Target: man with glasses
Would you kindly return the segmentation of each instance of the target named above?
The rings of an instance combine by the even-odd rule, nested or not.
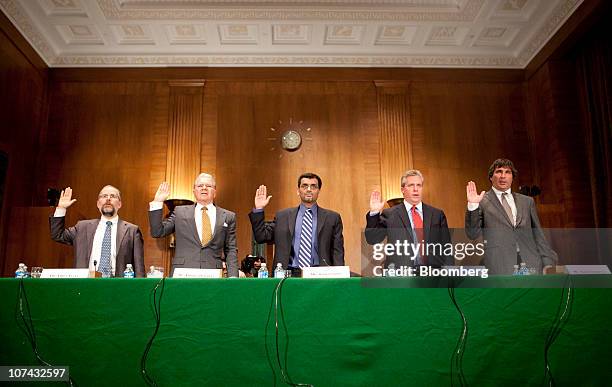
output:
[[[272,196],[268,196],[266,186],[262,185],[257,189],[254,200],[255,207],[249,215],[255,239],[258,243],[274,242],[275,246],[274,262],[270,270],[274,270],[279,262],[285,268],[302,268],[312,266],[344,266],[344,256],[343,227],[340,215],[336,212],[318,206],[317,201],[322,185],[321,178],[313,173],[304,173],[298,178],[297,187],[297,193],[301,201],[299,206],[285,209],[277,212],[273,221],[265,222],[264,208],[269,202]]]
[[[143,236],[138,226],[118,218],[118,211],[122,205],[120,192],[115,186],[108,185],[103,187],[98,196],[97,207],[101,214],[101,218],[80,221],[73,227],[65,228],[65,215],[68,208],[78,200],[72,198],[72,189],[68,187],[62,191],[54,215],[49,220],[51,237],[54,241],[74,246],[76,268],[88,268],[92,271],[100,271],[103,277],[122,277],[127,264],[132,264],[136,277],[144,277]]]
[[[238,277],[238,267],[236,237],[236,217],[235,213],[214,205],[214,201],[216,194],[216,183],[214,178],[211,174],[202,173],[195,179],[193,191],[196,201],[193,205],[177,206],[167,219],[162,220],[162,214],[163,202],[169,197],[170,189],[168,182],[161,183],[155,195],[154,200],[150,203],[149,220],[152,238],[160,238],[175,233],[176,243],[175,252],[172,263],[172,272],[177,268],[223,269],[222,259],[226,260],[228,277]]]

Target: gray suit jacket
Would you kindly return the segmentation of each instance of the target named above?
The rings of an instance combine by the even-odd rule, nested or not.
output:
[[[517,211],[516,226],[513,226],[493,190],[489,190],[484,196],[478,208],[473,211],[466,211],[465,220],[465,227],[467,236],[472,239],[477,239],[481,234],[485,242],[485,255],[484,264],[489,270],[489,274],[512,274],[514,266],[517,262],[517,243],[519,248],[521,259],[530,267],[536,268],[540,273],[544,265],[555,265],[558,260],[557,254],[553,251],[544,236],[537,213],[534,201],[531,197],[512,192]]]
[[[74,226],[69,228],[65,228],[65,217],[56,217],[50,216],[49,220],[51,239],[57,242],[74,246],[76,268],[88,268],[93,245],[94,234],[101,219],[81,220]],[[144,273],[143,236],[138,226],[119,219],[117,227],[117,249],[115,273],[115,277],[122,277],[127,264],[131,263],[134,269],[136,277],[144,277]]]
[[[283,268],[287,268],[290,262],[296,221],[299,207],[293,207],[278,211],[273,222],[265,222],[264,212],[253,212],[249,214],[255,240],[259,243],[274,242],[275,246],[274,261],[271,268],[275,268],[277,263],[281,263]],[[337,212],[318,207],[317,214],[317,232],[318,254],[321,266],[344,266],[344,252],[343,229],[341,217]]]
[[[177,268],[195,268],[218,269],[222,268],[222,258],[225,257],[229,277],[238,277],[238,269],[236,235],[236,215],[232,212],[216,206],[216,222],[211,241],[203,247],[197,231],[194,215],[195,204],[176,207],[167,219],[162,220],[162,210],[149,211],[149,220],[152,238],[160,238],[175,233],[176,244],[174,257],[172,263],[172,272]]]

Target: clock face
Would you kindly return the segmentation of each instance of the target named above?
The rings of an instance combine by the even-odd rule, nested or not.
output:
[[[285,150],[292,151],[297,150],[300,146],[302,142],[301,135],[296,131],[292,130],[288,130],[283,133],[281,140],[282,146]]]

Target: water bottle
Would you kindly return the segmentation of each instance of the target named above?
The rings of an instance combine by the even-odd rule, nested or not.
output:
[[[267,271],[266,263],[261,263],[261,266],[258,272],[258,278],[268,278],[269,276],[268,269]]]
[[[24,263],[19,263],[18,268],[15,272],[15,278],[27,278],[27,268]]]
[[[519,270],[519,265],[517,264],[514,265],[514,270],[512,275],[515,276],[520,275]]]
[[[521,262],[519,271],[520,273],[520,275],[529,275],[529,272],[525,262]]]
[[[394,263],[390,263],[388,266],[387,276],[392,277],[396,276],[395,269],[396,271],[395,265]]]
[[[285,271],[283,268],[281,263],[277,263],[277,266],[274,272],[274,277],[277,278],[284,278],[285,276]]]
[[[128,264],[127,263],[126,268],[123,274],[124,278],[134,278],[135,276],[134,270],[133,269],[132,264]]]

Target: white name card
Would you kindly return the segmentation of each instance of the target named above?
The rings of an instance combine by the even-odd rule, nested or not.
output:
[[[173,274],[172,278],[222,278],[222,269],[208,269],[186,268],[175,268]]]
[[[302,270],[302,278],[350,278],[350,270],[349,266],[320,266],[318,267],[304,267]]]
[[[79,269],[72,268],[70,269],[51,269],[45,268],[42,272],[40,278],[89,278],[89,268]]]
[[[611,274],[609,268],[605,265],[565,265],[565,269],[567,274],[573,275],[606,274]]]

